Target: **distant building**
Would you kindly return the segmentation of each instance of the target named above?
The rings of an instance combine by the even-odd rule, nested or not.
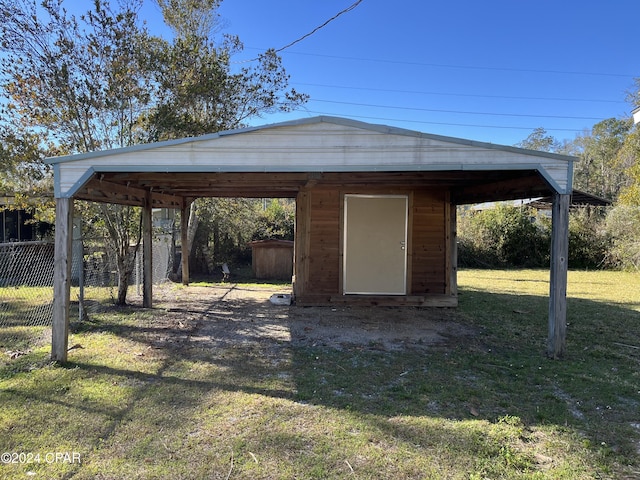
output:
[[[0,243],[20,242],[41,240],[47,237],[53,229],[53,225],[42,222],[34,221],[33,214],[27,210],[15,208],[15,207],[12,196],[0,196]],[[14,208],[11,208],[13,204]]]
[[[640,106],[638,107],[636,107],[632,112],[632,113],[635,125],[636,124],[640,123]]]

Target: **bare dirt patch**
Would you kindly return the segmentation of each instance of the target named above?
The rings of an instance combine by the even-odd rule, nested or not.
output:
[[[338,306],[304,307],[272,304],[269,300],[272,295],[289,291],[259,286],[246,286],[232,284],[220,286],[191,286],[184,288],[168,285],[154,291],[155,307],[164,309],[177,322],[191,323],[190,341],[219,347],[266,342],[286,343],[295,346],[316,346],[336,349],[359,348],[388,351],[407,349],[421,349],[461,341],[474,335],[474,329],[464,323],[464,319],[456,310],[443,308]]]

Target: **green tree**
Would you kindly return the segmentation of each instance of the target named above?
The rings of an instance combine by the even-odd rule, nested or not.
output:
[[[533,150],[550,152],[554,152],[558,150],[561,144],[552,136],[547,134],[547,132],[544,128],[540,127],[535,129],[526,139],[515,145],[518,147]]]
[[[32,2],[24,0],[0,0],[0,28],[3,55],[0,61],[2,88],[8,100],[5,121],[24,126],[27,133],[41,137],[41,143],[59,145],[61,150],[67,153],[86,152],[130,145],[142,138],[138,118],[148,107],[152,97],[153,86],[143,70],[144,46],[150,43],[146,29],[138,25],[137,13],[142,0],[123,1],[115,11],[108,2],[94,0],[92,8],[78,18],[62,8],[62,0],[44,0],[39,8]],[[105,220],[106,230],[118,255],[119,284],[117,302],[124,305],[136,248],[130,249],[130,222],[124,220],[140,214],[131,207],[102,205],[101,209]]]
[[[623,119],[609,118],[594,125],[589,133],[578,137],[573,142],[575,150],[574,154],[580,157],[574,168],[574,176],[576,188],[613,200],[617,199],[620,189],[629,184],[625,171],[628,166],[621,163],[618,155],[632,126],[630,119]]]
[[[39,135],[28,132],[19,132],[12,126],[0,124],[0,194],[13,197],[13,201],[7,208],[25,209],[33,213],[34,220],[53,223],[55,216],[55,212],[52,193],[53,189],[52,180],[48,166],[43,164],[42,160],[47,153],[42,148]]]
[[[174,37],[172,41],[156,39],[149,57],[149,70],[153,72],[155,83],[159,86],[158,103],[145,119],[150,142],[215,132],[243,127],[247,120],[274,111],[288,111],[307,101],[307,96],[288,87],[289,78],[284,69],[280,58],[272,49],[258,56],[254,62],[234,64],[231,58],[243,48],[238,36],[225,35],[220,42],[214,42],[214,33],[220,28],[217,10],[220,0],[156,0],[166,22],[173,29]],[[238,242],[230,241],[235,235],[225,233],[225,228],[233,228],[224,215],[213,214],[202,220],[202,213],[224,211],[230,201],[215,198],[198,200],[191,205],[188,230],[190,234],[186,251],[190,252],[194,244],[197,252],[189,258],[203,260],[203,251],[229,257],[228,246]],[[237,216],[256,219],[252,202],[234,201]]]
[[[231,58],[244,48],[238,36],[224,35],[221,41],[216,42],[213,35],[219,22],[217,10],[220,0],[156,0],[162,11],[165,22],[173,29],[174,37],[171,41],[155,38],[150,53],[147,67],[152,74],[158,89],[157,103],[147,118],[149,139],[154,141],[197,135],[242,127],[248,119],[276,111],[287,112],[305,102],[308,97],[288,86],[289,78],[278,55],[271,49],[257,56],[254,62],[234,64]]]
[[[626,137],[623,145],[618,154],[618,163],[626,166],[625,171],[627,182],[623,187],[620,194],[620,203],[626,205],[640,207],[640,126],[636,126],[632,132]]]
[[[254,240],[272,239],[293,240],[294,236],[295,212],[295,202],[287,199],[271,199],[268,205],[260,211],[257,217],[256,227],[253,236]]]
[[[106,0],[94,0],[87,12],[79,16],[70,15],[63,7],[63,0],[44,0],[40,6],[30,0],[0,0],[0,87],[2,91],[2,121],[7,125],[21,125],[26,134],[37,136],[40,149],[56,145],[60,153],[78,153],[125,146],[147,141],[201,134],[240,126],[251,117],[274,109],[287,110],[306,98],[293,90],[286,91],[288,78],[278,57],[270,51],[262,55],[256,65],[233,71],[231,57],[243,47],[236,37],[229,37],[218,46],[209,37],[219,2],[203,0],[164,1],[167,21],[177,33],[172,43],[150,35],[138,15],[143,0],[122,0],[114,7]],[[116,251],[127,257],[120,259],[118,303],[125,303],[132,256],[136,251],[130,247],[131,240],[139,237],[131,225],[138,225],[139,212],[131,207],[103,206],[104,225]]]

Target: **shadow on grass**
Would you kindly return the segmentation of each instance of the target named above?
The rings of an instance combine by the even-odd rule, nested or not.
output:
[[[93,442],[107,442],[132,423],[139,430],[130,438],[133,444],[146,435],[151,439],[160,430],[181,436],[189,424],[189,436],[208,430],[211,419],[228,416],[236,429],[243,425],[252,430],[251,439],[266,449],[277,447],[302,451],[307,443],[317,443],[321,426],[293,434],[269,426],[279,414],[293,423],[301,414],[292,405],[308,408],[324,408],[361,419],[370,428],[416,448],[424,454],[444,441],[455,455],[465,455],[470,463],[476,455],[506,460],[505,445],[497,431],[493,438],[481,425],[509,423],[525,441],[528,428],[547,425],[580,433],[594,449],[637,459],[640,384],[638,339],[640,332],[640,312],[586,300],[569,300],[568,357],[563,361],[549,361],[545,356],[548,299],[536,296],[494,294],[476,290],[462,290],[456,321],[474,327],[475,337],[449,336],[446,341],[425,347],[393,351],[383,350],[377,345],[345,345],[340,348],[308,345],[292,335],[290,309],[245,299],[224,299],[203,305],[201,310],[170,316],[160,311],[144,322],[138,321],[139,313],[150,311],[133,308],[121,310],[116,322],[108,316],[82,326],[81,335],[109,334],[136,345],[135,350],[113,353],[131,358],[130,365],[115,364],[82,351],[65,367],[86,379],[101,380],[124,389],[123,402],[91,401],[81,395],[66,395],[59,387],[22,389],[18,385],[4,391],[7,398],[58,406],[103,417],[105,425],[95,431]],[[252,421],[252,407],[239,394],[269,398],[263,409],[278,411]],[[224,323],[225,338],[202,338],[208,322]],[[272,401],[286,400],[288,407],[274,407]]]
[[[526,425],[545,424],[572,425],[626,451],[633,447],[624,441],[635,436],[630,424],[640,421],[637,415],[640,388],[638,339],[640,331],[640,312],[611,305],[579,299],[568,299],[568,357],[563,361],[550,361],[545,356],[548,298],[539,296],[494,294],[481,291],[462,291],[458,320],[476,327],[476,337],[459,339],[453,336],[443,343],[424,348],[385,352],[377,345],[349,345],[341,349],[301,346],[295,337],[289,340],[265,339],[262,330],[286,326],[288,308],[268,307],[265,314],[264,303],[245,299],[226,300],[209,306],[200,322],[227,322],[225,338],[214,338],[201,344],[189,340],[197,328],[188,331],[163,327],[100,324],[101,328],[162,350],[168,356],[151,385],[168,384],[196,392],[191,399],[197,404],[200,393],[212,390],[238,391],[386,417],[426,415],[460,420],[478,418],[494,421],[505,416],[518,416]],[[194,380],[185,375],[166,373],[185,365],[210,364],[215,375]],[[251,316],[275,313],[285,317],[255,326]],[[113,375],[136,376],[136,372],[112,371]],[[98,369],[102,367],[75,363],[76,367]]]

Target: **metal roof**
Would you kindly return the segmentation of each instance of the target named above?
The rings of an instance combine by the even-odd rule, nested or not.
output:
[[[151,200],[153,206],[177,207],[194,198],[207,196],[294,197],[301,188],[312,185],[380,185],[402,187],[448,187],[455,193],[453,201],[462,203],[544,196],[553,192],[568,193],[571,189],[574,157],[431,134],[340,118],[321,116],[262,126],[238,129],[193,137],[96,152],[50,158],[46,161],[54,166],[56,197],[71,197],[95,201],[140,205]]]

